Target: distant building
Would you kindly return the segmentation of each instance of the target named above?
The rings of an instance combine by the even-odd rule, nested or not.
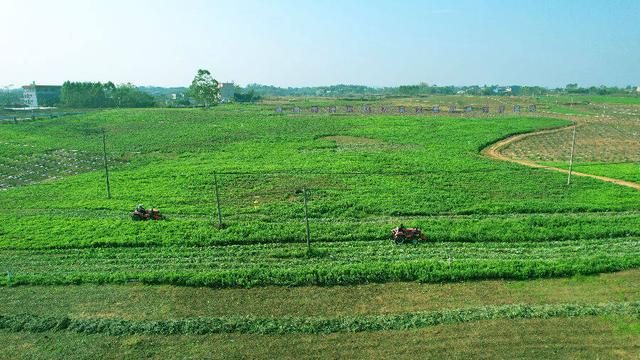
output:
[[[220,102],[225,103],[232,102],[234,98],[235,88],[235,84],[233,83],[221,83],[219,84],[220,96]]]
[[[191,99],[187,97],[185,93],[170,93],[165,96],[165,105],[169,107],[185,107],[193,105],[195,102]]]
[[[61,86],[49,85],[36,85],[34,81],[32,84],[23,86],[23,101],[29,108],[48,107],[56,105],[60,101]]]
[[[637,86],[635,91],[638,93],[640,93],[640,86]]]
[[[508,87],[500,86],[498,87],[494,87],[491,91],[495,94],[510,94],[512,91],[511,87]]]

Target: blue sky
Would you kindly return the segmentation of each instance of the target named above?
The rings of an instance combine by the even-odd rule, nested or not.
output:
[[[209,68],[218,80],[286,86],[315,86],[341,83],[386,86],[424,82],[439,85],[527,84],[556,87],[575,81],[581,85],[640,85],[640,0],[473,1],[349,0],[282,1],[130,0],[55,0],[1,0],[0,5],[0,25],[4,30],[0,40],[0,86],[32,82],[57,84],[65,80],[132,82],[139,85],[187,86],[198,68]]]

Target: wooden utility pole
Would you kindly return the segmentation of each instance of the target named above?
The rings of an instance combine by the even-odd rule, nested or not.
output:
[[[222,222],[221,209],[220,202],[218,184],[217,179],[217,175],[214,171],[213,177],[213,181],[215,190],[216,204],[217,208],[218,228],[222,228]]]
[[[106,133],[104,129],[102,130],[103,150],[103,155],[105,172],[106,184],[108,199],[111,199],[111,195],[109,177],[108,165],[106,149]]]
[[[307,249],[309,250],[311,249],[310,240],[310,230],[308,216],[307,194],[307,192],[306,188],[303,189],[304,207],[305,224],[306,228],[306,237]]]
[[[576,129],[577,125],[574,123],[572,139],[571,151],[570,156],[569,165],[569,169],[567,181],[567,185],[570,185],[571,181],[572,170],[573,164],[574,153],[576,138]]]

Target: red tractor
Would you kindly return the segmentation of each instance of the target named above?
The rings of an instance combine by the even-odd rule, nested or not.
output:
[[[158,209],[152,209],[148,210],[144,208],[142,204],[138,204],[136,208],[132,214],[132,219],[135,221],[158,220],[163,220],[166,218],[162,215],[161,215]]]
[[[416,244],[420,241],[427,241],[427,236],[423,235],[421,229],[416,227],[417,228],[407,228],[402,225],[395,228],[391,231],[391,235],[396,244],[412,243]]]

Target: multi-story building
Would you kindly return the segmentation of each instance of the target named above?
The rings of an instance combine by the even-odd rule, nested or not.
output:
[[[54,106],[60,101],[61,86],[49,85],[36,85],[35,82],[31,84],[23,86],[23,100],[26,105],[31,108]]]

